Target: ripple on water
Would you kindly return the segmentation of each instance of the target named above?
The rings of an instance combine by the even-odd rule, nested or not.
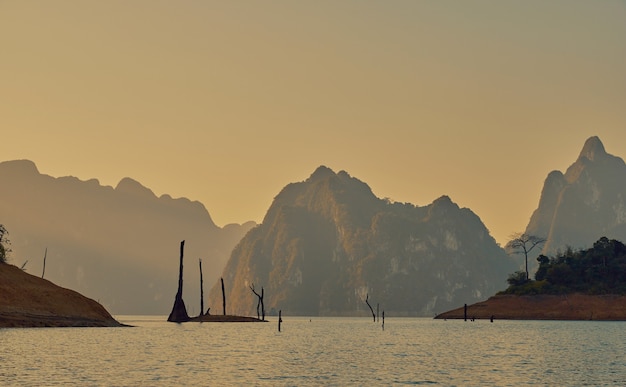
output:
[[[496,386],[541,385],[626,385],[626,364],[621,358],[626,349],[626,322],[558,322],[480,321],[472,322],[401,318],[386,318],[385,330],[367,318],[283,318],[283,332],[277,333],[276,324],[213,324],[171,324],[159,319],[143,317],[121,321],[137,326],[133,328],[0,329],[0,378],[6,385],[131,385],[144,386],[181,384],[186,385],[389,385],[492,385]]]

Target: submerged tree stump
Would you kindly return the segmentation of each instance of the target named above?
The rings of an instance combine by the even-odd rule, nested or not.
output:
[[[261,294],[257,293],[255,289],[254,284],[251,284],[250,288],[252,292],[256,295],[258,299],[257,308],[257,319],[265,321],[265,317],[264,300],[263,302],[264,296],[264,289],[262,286],[261,290]],[[262,313],[262,318],[261,316]]]
[[[226,316],[226,300],[224,282],[223,278],[224,277],[220,278],[221,282],[221,286],[223,303],[223,315]]]
[[[203,280],[202,265],[202,261],[203,260],[199,259],[200,283],[200,312],[199,316],[202,316],[204,313],[204,307],[203,288]]]
[[[182,297],[183,287],[183,267],[184,245],[185,241],[183,240],[180,245],[180,255],[179,274],[178,289],[175,297],[175,301],[171,312],[167,320],[169,322],[185,322],[190,320]]]
[[[371,305],[369,304],[368,300],[369,294],[366,295],[366,299],[365,301],[371,312],[373,317],[373,321],[376,322],[376,316]]]

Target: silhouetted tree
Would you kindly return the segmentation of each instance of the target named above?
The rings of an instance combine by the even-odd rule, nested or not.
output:
[[[8,232],[5,227],[1,224],[0,225],[0,263],[6,263],[7,255],[7,254],[10,250],[8,247],[9,242],[7,238]]]
[[[527,233],[515,233],[510,236],[510,241],[506,244],[505,249],[509,254],[519,254],[523,253],[525,258],[525,272],[526,282],[529,278],[528,265],[528,255],[531,250],[540,245],[546,242],[546,239],[541,237],[525,234]]]
[[[537,261],[539,262],[539,266],[536,273],[535,274],[535,280],[540,281],[544,280],[546,277],[548,268],[549,268],[550,259],[546,256],[542,254],[537,257]]]

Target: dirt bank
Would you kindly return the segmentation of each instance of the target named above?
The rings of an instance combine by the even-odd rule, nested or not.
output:
[[[105,309],[102,305],[74,291],[60,287],[47,280],[31,275],[12,265],[6,264],[0,264],[0,327],[109,327],[122,326]]]
[[[467,306],[467,319],[488,319],[492,316],[496,319],[541,320],[626,320],[626,296],[614,295],[597,295],[570,294],[566,295],[537,295],[531,296],[497,295],[492,297],[485,301]],[[464,306],[459,308],[439,314],[434,318],[441,319],[464,319]]]

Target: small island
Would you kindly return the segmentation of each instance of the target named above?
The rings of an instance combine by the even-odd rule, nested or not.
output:
[[[210,315],[206,314],[204,315],[195,317],[191,317],[189,321],[192,322],[266,322],[268,321],[255,317],[246,316],[230,315]]]
[[[510,285],[505,291],[501,292],[485,301],[460,307],[437,315],[435,319],[502,319],[535,320],[626,320],[626,246],[619,241],[602,237],[589,249],[577,251],[569,249],[552,258],[541,255],[537,258],[539,265],[534,280],[528,279],[526,271],[519,271],[510,275],[507,281]]]
[[[172,310],[167,320],[169,322],[181,323],[188,322],[268,322],[265,319],[265,311],[263,303],[263,292],[260,294],[256,292],[253,285],[251,287],[252,292],[259,298],[259,303],[257,307],[257,318],[253,317],[233,315],[226,314],[226,298],[224,288],[224,282],[222,277],[221,281],[223,300],[223,315],[211,315],[208,310],[204,313],[203,283],[202,276],[202,261],[199,262],[200,275],[201,305],[201,315],[194,317],[190,317],[187,312],[185,304],[182,296],[183,288],[183,273],[184,251],[185,240],[180,242],[179,274],[178,279],[178,288]]]

